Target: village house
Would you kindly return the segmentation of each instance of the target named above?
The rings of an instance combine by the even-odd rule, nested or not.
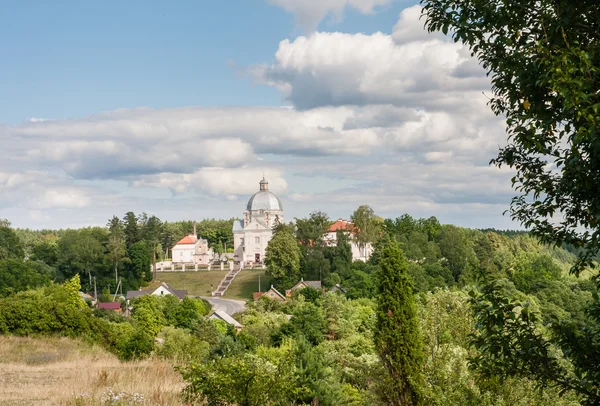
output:
[[[187,290],[177,290],[173,289],[163,282],[161,285],[154,289],[146,290],[128,291],[126,298],[128,302],[132,299],[142,296],[147,295],[163,296],[168,295],[173,295],[177,297],[181,300],[187,296]]]
[[[119,302],[100,302],[102,303],[98,303],[98,309],[108,310],[111,311],[115,312],[120,313],[122,312],[121,303]]]
[[[243,327],[243,325],[241,324],[227,313],[221,310],[216,310],[209,316],[208,320],[221,320],[228,324],[228,325],[232,325],[236,330],[238,333]]]
[[[213,258],[214,254],[211,248],[209,248],[207,239],[197,238],[195,222],[194,225],[194,232],[181,239],[172,249],[172,262],[176,263],[197,264],[208,265]]]
[[[362,247],[358,245],[354,238],[355,227],[351,221],[342,219],[338,219],[330,226],[327,233],[324,237],[325,243],[329,246],[335,246],[337,242],[337,232],[342,231],[348,235],[351,248],[352,256],[353,261],[361,261],[366,262],[370,257],[373,251],[373,246],[369,243]]]
[[[278,222],[283,223],[283,208],[281,202],[277,196],[268,190],[268,182],[264,177],[259,183],[259,191],[252,196],[247,203],[246,210],[243,214],[243,219],[235,221],[233,226],[234,242],[234,260],[243,264],[248,263],[263,263],[265,255],[266,248],[272,236],[272,228]]]
[[[304,281],[303,278],[302,279],[289,289],[286,290],[286,297],[292,297],[295,291],[301,290],[307,287],[310,287],[315,289],[320,290],[322,289],[322,285],[321,281]]]
[[[279,301],[284,302],[288,299],[271,285],[270,289],[265,292],[254,292],[253,295],[254,301],[257,301],[260,297],[264,296],[276,301]]]

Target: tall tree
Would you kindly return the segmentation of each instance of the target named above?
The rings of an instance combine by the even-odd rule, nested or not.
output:
[[[320,211],[313,211],[307,219],[296,219],[296,239],[304,246],[323,246],[323,238],[328,231],[331,223],[327,214]]]
[[[591,264],[593,256],[600,251],[600,196],[597,189],[600,179],[600,96],[597,89],[600,78],[600,3],[596,0],[505,0],[500,2],[485,0],[422,0],[427,28],[431,31],[450,32],[455,41],[461,41],[468,46],[491,77],[493,95],[488,103],[496,115],[505,117],[509,143],[491,163],[512,168],[516,173],[512,180],[513,186],[520,195],[512,200],[511,215],[547,243],[567,244],[583,248],[576,271],[582,266]]]
[[[153,267],[153,277],[156,278],[156,253],[159,248],[160,244],[160,239],[163,225],[160,219],[153,215],[146,219],[143,236],[152,251]]]
[[[561,245],[565,243],[578,248],[579,260],[571,270],[577,274],[587,266],[594,265],[593,259],[600,251],[600,196],[597,191],[600,180],[600,92],[600,3],[596,0],[510,0],[500,1],[478,0],[422,0],[427,28],[431,31],[451,32],[453,39],[465,43],[491,76],[493,96],[489,103],[494,113],[505,117],[509,141],[492,162],[498,166],[506,165],[516,172],[511,182],[519,195],[511,200],[511,215],[545,242]],[[493,281],[485,285],[481,295],[473,292],[479,336],[473,341],[481,352],[474,362],[486,376],[529,376],[543,386],[555,385],[564,390],[575,390],[584,397],[584,404],[600,404],[597,384],[600,380],[600,346],[598,342],[600,319],[600,300],[596,294],[588,309],[588,324],[581,330],[568,320],[551,324],[552,335],[540,334],[537,316],[524,305],[513,302]],[[559,348],[571,365],[565,369],[563,360],[556,359],[554,347]],[[600,286],[600,273],[594,273],[596,285]]]
[[[0,260],[4,259],[11,258],[22,260],[24,256],[24,252],[23,247],[20,240],[17,235],[10,227],[6,226],[0,226]]]
[[[107,226],[109,230],[108,245],[107,243],[108,254],[114,266],[115,280],[117,284],[119,283],[118,272],[119,263],[120,264],[126,261],[126,249],[124,228],[121,220],[117,216],[113,216],[111,220],[108,222]]]
[[[127,212],[123,220],[124,228],[124,233],[126,245],[128,249],[134,244],[141,240],[140,230],[138,224],[138,220],[136,216],[133,212]]]
[[[411,280],[407,273],[407,264],[397,242],[390,240],[382,247],[378,262],[380,268],[377,319],[377,326],[374,332],[374,339],[383,364],[387,371],[387,376],[382,393],[383,400],[390,405],[414,406],[421,403],[421,393],[422,377],[420,371],[422,367],[423,359],[422,340],[420,336],[416,305]]]
[[[354,235],[356,242],[360,249],[364,251],[367,245],[374,242],[378,239],[382,229],[382,224],[383,224],[375,214],[372,208],[367,205],[362,205],[351,215],[351,219],[354,225]]]
[[[179,233],[179,228],[175,223],[164,222],[160,239],[160,243],[162,247],[165,251],[164,252],[164,258],[167,259],[169,258],[169,251],[177,242],[180,238]]]
[[[298,281],[300,277],[300,249],[294,236],[289,227],[279,227],[267,245],[265,256],[265,262],[267,267],[267,271],[275,280],[278,287],[283,288],[288,288]]]

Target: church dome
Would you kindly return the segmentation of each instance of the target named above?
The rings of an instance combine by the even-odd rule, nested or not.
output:
[[[265,211],[283,211],[283,208],[281,202],[277,196],[269,191],[268,190],[268,183],[264,177],[259,184],[261,189],[251,197],[248,202],[247,206],[247,210],[250,211],[264,210]]]

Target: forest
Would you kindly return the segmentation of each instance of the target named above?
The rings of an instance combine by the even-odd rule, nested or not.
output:
[[[239,332],[222,322],[206,319],[211,307],[201,299],[143,296],[131,302],[131,317],[90,307],[78,296],[92,277],[114,284],[116,270],[131,287],[146,285],[152,279],[151,260],[162,251],[161,241],[170,242],[191,231],[193,222],[163,223],[154,217],[136,216],[135,226],[116,217],[103,228],[51,231],[14,230],[6,220],[0,230],[0,333],[4,335],[49,337],[66,336],[101,345],[123,360],[164,359],[176,367],[186,385],[181,395],[182,404],[290,405],[294,404],[349,405],[407,404],[472,405],[584,405],[591,397],[580,390],[586,382],[576,358],[552,338],[557,336],[556,327],[567,322],[572,331],[599,331],[588,312],[597,290],[589,275],[571,276],[569,270],[576,260],[576,251],[547,246],[526,233],[470,229],[440,224],[435,217],[416,219],[407,214],[394,219],[381,219],[367,206],[361,206],[351,215],[356,228],[354,234],[339,232],[336,245],[325,244],[324,236],[331,222],[326,213],[316,212],[288,224],[277,224],[267,250],[267,271],[273,276],[275,287],[282,292],[300,279],[323,280],[324,292],[308,287],[283,304],[263,297],[256,302],[249,301],[246,310],[233,316],[245,327]],[[506,343],[493,341],[486,328],[493,314],[489,309],[501,306],[502,315],[513,319],[512,330],[531,333],[549,353],[547,361],[556,362],[573,387],[565,389],[551,378],[527,371],[527,365],[514,365],[514,370],[498,370],[494,362],[524,348],[512,338]],[[349,238],[375,246],[369,262],[352,261]],[[201,237],[218,236],[230,221],[209,220],[196,222]],[[122,236],[122,257],[114,256],[111,238],[116,233]],[[391,387],[412,395],[403,403],[393,403]],[[96,256],[88,260],[76,253],[95,245]],[[506,345],[505,354],[488,354],[488,346]],[[395,382],[404,382],[403,387],[390,383],[390,373],[400,364]],[[327,292],[336,283],[346,292]],[[222,241],[216,237],[211,243],[217,245],[229,238],[225,233]],[[396,348],[400,354],[388,354]],[[502,337],[512,337],[509,330]]]

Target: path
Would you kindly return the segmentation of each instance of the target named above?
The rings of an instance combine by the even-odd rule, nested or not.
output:
[[[242,270],[243,265],[241,262],[238,269],[234,268],[224,277],[218,286],[216,290],[212,292],[212,297],[222,297],[238,273]]]
[[[206,300],[213,306],[213,310],[221,310],[226,312],[227,314],[232,315],[236,313],[240,312],[244,310],[246,305],[245,301],[230,299],[224,299],[220,298],[210,297],[201,296],[201,298]]]

